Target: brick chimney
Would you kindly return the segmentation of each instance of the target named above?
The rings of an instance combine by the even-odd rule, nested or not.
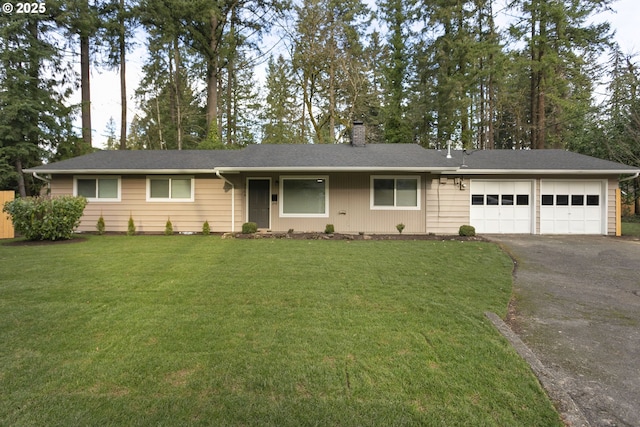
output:
[[[365,126],[363,122],[359,121],[354,121],[352,131],[352,138],[351,143],[353,147],[364,147],[366,144],[365,130]]]

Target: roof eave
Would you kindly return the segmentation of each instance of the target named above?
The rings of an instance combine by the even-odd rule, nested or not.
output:
[[[598,169],[599,170],[579,169],[483,169],[459,168],[452,172],[451,171],[443,172],[443,174],[463,174],[486,175],[570,175],[618,175],[635,174],[640,171],[632,169],[626,170]]]
[[[222,173],[257,172],[343,172],[411,172],[418,173],[435,172],[442,173],[446,171],[455,171],[455,169],[448,167],[383,167],[379,166],[357,167],[352,166],[344,167],[319,166],[313,167],[287,166],[289,167],[221,167],[215,169]]]
[[[26,169],[22,171],[27,173],[50,174],[62,174],[69,175],[73,174],[112,175],[137,175],[141,174],[166,175],[197,174],[215,174],[215,169],[210,169]]]

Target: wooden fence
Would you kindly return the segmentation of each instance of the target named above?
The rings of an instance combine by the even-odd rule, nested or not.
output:
[[[14,238],[14,230],[13,225],[9,216],[1,211],[4,205],[4,203],[9,201],[14,200],[15,195],[15,191],[0,191],[0,239],[7,239]]]

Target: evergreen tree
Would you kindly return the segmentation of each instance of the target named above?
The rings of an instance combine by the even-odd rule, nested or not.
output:
[[[410,67],[409,63],[410,43],[412,33],[410,28],[414,22],[412,3],[408,1],[398,0],[379,0],[377,4],[379,17],[382,22],[387,28],[387,42],[384,59],[382,64],[383,76],[382,84],[384,96],[381,110],[385,143],[412,143],[412,125],[407,115],[408,96],[406,87],[410,79],[409,73]]]
[[[275,61],[273,57],[269,58],[266,80],[266,87],[267,93],[265,106],[262,113],[262,118],[264,123],[262,127],[262,143],[273,144],[296,143],[301,143],[305,142],[299,136],[296,131],[296,95],[294,91],[294,82],[290,65],[281,54]]]
[[[519,39],[524,39],[527,45],[527,52],[522,52],[520,66],[522,70],[528,70],[530,87],[528,97],[530,125],[529,138],[531,148],[562,147],[580,130],[585,116],[589,112],[590,96],[593,90],[590,83],[596,79],[596,71],[588,66],[595,62],[596,55],[602,52],[610,36],[608,24],[590,24],[589,20],[593,14],[606,8],[610,0],[562,0],[550,2],[545,0],[517,0],[512,3],[512,9],[521,14],[521,19],[509,29],[512,35]]]
[[[106,146],[107,150],[114,150],[118,148],[121,148],[116,136],[116,124],[114,118],[111,116],[107,122],[105,130],[107,139]]]
[[[127,149],[126,139],[127,137],[127,112],[128,104],[126,82],[126,54],[133,46],[127,41],[131,39],[136,27],[137,22],[135,17],[136,13],[136,9],[135,5],[125,0],[107,0],[99,9],[100,27],[98,30],[98,37],[106,54],[106,59],[105,64],[109,69],[119,69],[121,107],[119,149]]]
[[[53,23],[46,15],[30,14],[1,14],[0,22],[0,170],[4,174],[0,180],[5,188],[16,188],[21,196],[38,191],[39,183],[27,182],[22,172],[23,168],[39,165],[42,158],[58,151],[58,157],[80,154],[71,127],[72,110],[64,104],[72,89],[65,83],[70,81],[71,74],[63,65],[60,52],[53,42],[52,32]]]

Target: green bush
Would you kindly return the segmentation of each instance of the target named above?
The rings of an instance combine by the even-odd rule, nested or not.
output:
[[[257,232],[257,224],[254,222],[247,222],[242,225],[242,234],[253,234]]]
[[[127,234],[128,236],[132,236],[136,234],[136,228],[135,223],[131,215],[128,221],[128,225]]]
[[[170,220],[170,218],[168,218],[167,222],[166,222],[164,234],[168,236],[173,235],[173,228],[172,223]]]
[[[15,230],[29,240],[63,240],[72,238],[73,230],[79,225],[87,200],[83,197],[61,196],[52,198],[44,197],[33,197],[21,198],[5,203],[3,210],[11,217]]]
[[[211,231],[210,226],[207,220],[203,224],[202,230],[202,234],[205,235],[209,235]]]
[[[468,236],[468,237],[477,235],[476,234],[476,232],[475,227],[468,225],[461,225],[459,229],[459,235],[462,236]]]
[[[405,225],[402,223],[396,225],[396,228],[400,234],[402,233],[405,228]]]
[[[335,231],[334,225],[332,224],[327,224],[325,228],[325,234],[333,234]]]
[[[97,232],[98,235],[102,235],[104,234],[106,230],[106,225],[103,216],[101,215],[97,222],[96,226]]]

